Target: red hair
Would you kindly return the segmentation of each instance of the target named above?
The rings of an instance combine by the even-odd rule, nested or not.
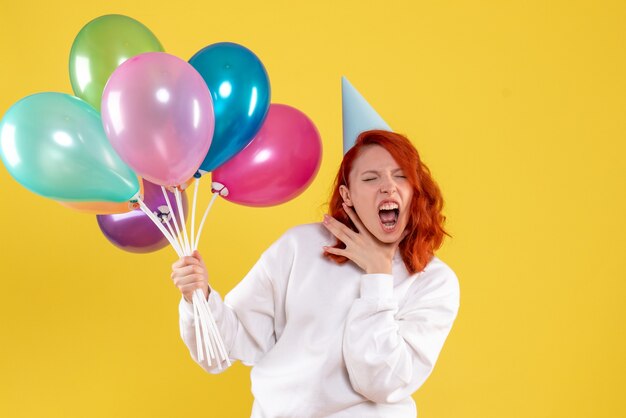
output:
[[[427,166],[421,161],[418,151],[407,138],[397,133],[380,130],[372,130],[361,133],[357,139],[355,145],[346,153],[338,170],[329,204],[329,215],[356,231],[357,229],[342,207],[343,200],[339,191],[341,184],[349,188],[348,178],[355,160],[360,154],[361,150],[368,146],[377,145],[387,150],[402,169],[407,179],[413,187],[413,197],[410,207],[409,219],[406,228],[408,234],[399,246],[402,258],[408,270],[411,274],[422,271],[434,255],[435,251],[441,246],[445,235],[451,236],[443,228],[446,218],[442,213],[443,199],[439,187],[433,179]],[[344,263],[349,259],[335,254],[325,253],[325,255],[340,264]],[[345,244],[338,239],[335,248],[345,248]]]

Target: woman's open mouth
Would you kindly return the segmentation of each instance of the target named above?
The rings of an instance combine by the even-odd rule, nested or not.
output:
[[[399,205],[395,202],[391,202],[383,202],[379,207],[379,218],[382,226],[384,230],[390,232],[394,230],[397,224],[399,216]]]

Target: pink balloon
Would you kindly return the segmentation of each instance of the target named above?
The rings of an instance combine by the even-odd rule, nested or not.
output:
[[[115,70],[106,84],[102,98],[101,113],[105,131],[113,147],[125,162],[140,176],[153,183],[165,186],[176,186],[184,183],[194,175],[208,152],[214,132],[214,115],[211,95],[201,75],[188,63],[174,56],[160,52],[151,52],[138,55],[126,61]]]
[[[213,172],[212,177],[213,185],[227,201],[249,206],[268,206],[281,204],[295,197],[305,190],[312,181],[320,167],[322,148],[320,136],[314,124],[304,113],[290,106],[279,104],[271,104],[266,119],[261,128],[249,145]]]

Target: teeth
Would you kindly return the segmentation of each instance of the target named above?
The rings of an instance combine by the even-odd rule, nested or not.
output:
[[[391,210],[398,209],[399,207],[397,203],[393,202],[389,202],[382,204],[379,208],[379,210]]]
[[[391,223],[383,223],[383,229],[390,231],[394,229],[396,224],[395,222]]]

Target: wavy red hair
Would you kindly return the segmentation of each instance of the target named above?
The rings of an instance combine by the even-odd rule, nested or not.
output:
[[[444,235],[450,236],[444,229],[445,217],[442,212],[444,202],[439,187],[432,177],[429,168],[421,161],[418,151],[406,137],[394,132],[379,130],[372,130],[361,133],[357,139],[355,145],[346,153],[338,170],[329,204],[329,215],[356,231],[356,227],[342,208],[343,200],[339,192],[340,186],[344,185],[349,188],[349,175],[355,162],[363,148],[376,145],[382,147],[387,150],[402,169],[413,188],[413,197],[410,207],[411,211],[406,229],[409,233],[399,246],[402,258],[408,270],[411,274],[422,271],[443,243]],[[344,263],[348,260],[346,257],[325,253],[325,255],[340,264]],[[335,248],[345,248],[345,244],[338,239]]]

